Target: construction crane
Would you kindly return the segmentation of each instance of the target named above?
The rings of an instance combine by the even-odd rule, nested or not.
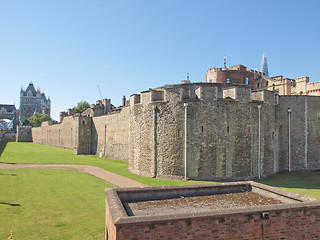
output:
[[[101,100],[103,100],[103,96],[102,95],[98,84],[97,83],[97,87],[101,97]]]

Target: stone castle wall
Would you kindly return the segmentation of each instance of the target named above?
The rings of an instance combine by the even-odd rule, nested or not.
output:
[[[218,179],[246,179],[258,177],[258,165],[260,166],[260,176],[266,176],[274,174],[279,170],[278,161],[279,149],[278,145],[279,127],[275,121],[277,104],[276,99],[277,95],[273,92],[261,91],[253,94],[251,99],[251,87],[230,88],[221,93],[227,98],[222,99],[218,98],[220,90],[217,85],[212,84],[210,87],[206,86],[195,88],[196,99],[192,94],[185,95],[187,87],[179,86],[164,89],[163,98],[152,101],[153,91],[141,92],[141,101],[131,105],[132,112],[131,123],[131,137],[132,143],[129,166],[130,171],[147,176],[160,177],[187,177],[193,179],[209,180]],[[258,105],[261,105],[260,128],[260,163],[258,164]],[[187,134],[185,129],[187,125]]]
[[[170,85],[132,95],[130,99],[130,104],[119,111],[96,117],[74,116],[65,117],[60,124],[50,125],[44,122],[40,128],[33,128],[32,133],[34,142],[71,149],[77,154],[90,154],[128,161],[131,172],[151,177],[176,178],[186,178],[202,180],[232,180],[251,179],[273,175],[280,171],[289,171],[288,108],[291,108],[290,133],[290,166],[292,171],[300,171],[320,169],[320,164],[318,158],[320,150],[317,146],[320,140],[319,124],[320,114],[320,108],[317,103],[319,97],[303,96],[279,96],[276,92],[263,90],[257,91],[252,91],[250,86],[233,86],[226,88],[225,84],[209,83]]]
[[[320,130],[319,126],[320,120],[320,114],[319,97],[311,96],[280,96],[281,103],[279,113],[279,120],[281,118],[280,127],[280,171],[289,171],[289,158],[291,161],[291,171],[312,170],[316,170],[320,168],[319,150],[320,134]],[[289,154],[289,114],[288,109],[291,109],[290,118],[290,157]]]
[[[124,107],[126,108],[122,108],[121,112],[111,113],[110,114],[92,118],[92,149],[91,153],[101,156],[129,161],[129,150],[130,144],[129,123],[130,111],[129,107]]]
[[[32,142],[32,137],[31,128],[32,130],[31,126],[17,126],[16,141],[17,142]]]
[[[58,124],[50,124],[50,122],[43,122],[41,127],[32,128],[32,132],[33,142],[47,145],[57,147],[75,150],[78,146],[79,119],[80,117],[69,116],[64,118],[62,123]],[[85,118],[84,116],[80,118]]]
[[[16,133],[13,131],[5,131],[1,130],[0,133],[0,143],[7,142],[15,142],[16,140]]]
[[[32,128],[33,141],[37,143],[74,150],[74,154],[95,154],[101,156],[129,161],[129,107],[121,109],[123,110],[119,113],[115,113],[97,117],[77,116],[68,116],[64,117],[62,122],[58,124],[51,124],[47,122],[42,123],[41,127]]]

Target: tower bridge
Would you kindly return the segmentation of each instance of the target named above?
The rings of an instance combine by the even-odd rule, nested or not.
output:
[[[0,104],[0,130],[15,130],[17,125],[19,124],[18,111],[15,106],[13,103],[13,105],[9,104]]]

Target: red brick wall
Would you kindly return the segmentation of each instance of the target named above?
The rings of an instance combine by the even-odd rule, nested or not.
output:
[[[226,79],[229,78],[230,78],[230,83],[235,84],[244,84],[247,82],[245,81],[246,77],[248,77],[250,82],[249,81],[249,85],[253,86],[254,84],[254,76],[252,72],[244,71],[230,70],[227,70],[223,71],[218,71],[217,73],[217,77],[216,82],[219,83],[226,83]]]
[[[269,211],[269,220],[261,220],[261,212],[240,213],[228,215],[201,217],[193,219],[171,220],[165,221],[132,223],[122,224],[116,224],[116,236],[110,233],[108,239],[134,239],[138,240],[143,239],[264,239],[292,239],[320,239],[320,209],[316,207],[312,207],[288,208]],[[110,231],[115,230],[109,223]]]
[[[110,211],[110,207],[108,201],[106,201],[106,229],[105,233],[106,237],[106,240],[115,240],[116,238],[116,228],[114,224],[114,222],[112,218],[112,215]]]

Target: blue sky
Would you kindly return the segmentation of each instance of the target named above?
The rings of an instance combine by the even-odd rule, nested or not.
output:
[[[310,77],[310,81],[320,81],[319,61],[320,45],[320,32],[319,1],[235,1],[175,0],[149,1],[67,0],[13,0],[0,0],[0,76],[1,86],[0,103],[19,104],[19,93],[21,86],[26,87],[31,81],[52,100],[52,117],[59,120],[59,112],[74,106],[83,99],[91,103],[101,98],[97,87],[98,83],[104,98],[111,98],[114,105],[120,105],[122,97],[161,85],[178,83],[185,78],[189,69],[191,82],[204,82],[207,68],[223,66],[223,57],[227,54],[227,66],[242,64],[251,69],[260,68],[262,54],[266,51],[270,76],[282,75],[290,78],[294,78],[306,75]]]

